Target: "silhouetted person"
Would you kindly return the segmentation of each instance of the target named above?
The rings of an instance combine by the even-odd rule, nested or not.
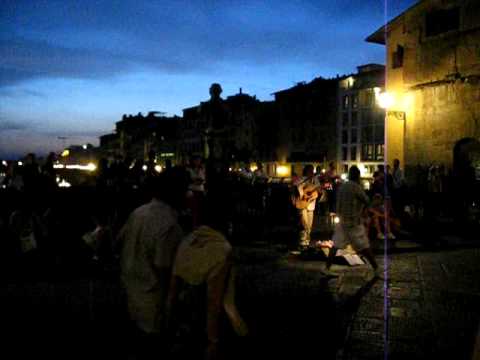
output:
[[[40,176],[40,171],[39,164],[37,163],[35,154],[29,153],[23,166],[22,172],[25,191],[33,193],[37,191],[39,187],[40,181],[39,182]]]
[[[130,316],[140,333],[144,343],[146,353],[154,353],[161,357],[161,353],[165,351],[161,344],[165,342],[165,307],[172,267],[176,250],[182,236],[182,231],[177,220],[177,210],[183,206],[188,183],[183,172],[173,168],[170,172],[162,172],[159,176],[150,178],[148,182],[148,188],[152,196],[152,200],[133,211],[119,234],[119,240],[122,244],[121,261],[121,268],[122,280],[126,290],[129,312]]]

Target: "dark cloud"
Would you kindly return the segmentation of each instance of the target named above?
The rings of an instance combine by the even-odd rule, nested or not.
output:
[[[145,67],[168,73],[215,71],[218,66],[226,66],[240,62],[253,66],[260,65],[298,63],[316,64],[319,68],[333,61],[324,52],[343,57],[349,51],[353,54],[365,47],[362,39],[380,25],[383,18],[384,2],[376,0],[350,1],[345,0],[329,1],[245,1],[241,2],[221,1],[192,2],[183,0],[171,1],[125,0],[120,2],[102,1],[7,1],[2,6],[0,44],[2,56],[0,60],[0,87],[35,78],[80,78],[93,79],[104,78],[126,73]],[[357,21],[371,21],[371,28],[357,29]],[[394,4],[408,4],[414,0],[398,0]],[[339,67],[344,64],[336,58]]]
[[[0,132],[4,131],[15,130],[22,130],[27,128],[27,125],[24,123],[14,121],[6,120],[4,120],[1,116],[0,118]]]

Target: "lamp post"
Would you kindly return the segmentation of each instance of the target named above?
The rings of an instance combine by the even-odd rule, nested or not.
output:
[[[402,107],[395,94],[384,91],[385,92],[376,91],[376,96],[378,104],[381,108],[385,110],[385,134],[388,134],[388,119],[393,118],[400,121],[403,121],[400,149],[399,154],[401,158],[401,162],[404,163],[405,155],[406,129],[406,115],[405,111],[392,110],[390,109],[395,108]],[[385,141],[385,146],[388,147],[388,141]],[[405,98],[402,103],[403,105],[405,102]],[[388,154],[388,148],[385,153]]]

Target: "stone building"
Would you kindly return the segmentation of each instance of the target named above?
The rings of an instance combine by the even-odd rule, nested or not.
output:
[[[384,90],[385,66],[376,64],[359,65],[357,74],[342,77],[338,82],[338,108],[337,133],[338,145],[337,158],[338,170],[346,174],[350,166],[358,164],[363,176],[371,176],[378,164],[383,163],[384,159],[384,132],[385,110],[379,106],[377,99],[378,94]]]
[[[258,156],[257,146],[258,142],[257,121],[257,115],[261,103],[255,97],[242,93],[241,88],[238,94],[222,99],[221,94],[222,90],[220,84],[213,84],[210,89],[211,99],[196,106],[184,109],[180,130],[179,146],[182,159],[186,161],[192,155],[197,155],[209,159],[219,160],[227,164],[232,164],[236,162],[245,162],[254,161]]]
[[[480,0],[422,0],[380,28],[366,39],[369,42],[385,45],[387,53],[386,91],[383,95],[384,105],[388,108],[386,124],[386,157],[389,164],[397,157],[405,166],[408,174],[408,168],[417,165],[442,164],[448,167],[455,167],[460,164],[473,164],[480,172]]]
[[[336,129],[337,107],[337,79],[326,79],[319,77],[308,83],[300,83],[291,88],[279,91],[274,93],[278,116],[278,138],[276,152],[278,163],[291,163],[293,172],[300,173],[303,165],[309,163],[326,165],[329,161],[335,161],[337,157]]]
[[[164,163],[167,159],[174,161],[176,156],[177,150],[178,127],[181,118],[176,116],[168,117],[162,115],[155,112],[149,112],[146,117],[140,113],[136,115],[123,115],[122,120],[116,123],[115,133],[104,135],[100,137],[100,148],[104,157],[114,157],[118,156],[132,159],[147,160],[150,155],[154,155],[160,163]]]

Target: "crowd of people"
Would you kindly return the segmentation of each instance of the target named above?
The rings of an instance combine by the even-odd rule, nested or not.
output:
[[[378,275],[378,267],[370,247],[370,240],[387,238],[394,241],[402,219],[414,208],[399,160],[394,160],[393,167],[379,165],[369,189],[365,192],[357,166],[350,167],[348,181],[344,181],[337,175],[335,164],[331,162],[325,172],[310,165],[305,166],[302,177],[293,178],[291,184],[281,184],[287,191],[275,193],[275,187],[259,163],[254,171],[247,168],[240,173],[210,161],[205,165],[200,157],[192,157],[190,163],[183,166],[168,165],[158,170],[153,158],[145,162],[117,158],[110,164],[102,159],[98,165],[93,188],[58,189],[54,154],[49,155],[41,166],[33,154],[29,154],[24,163],[12,162],[4,164],[1,197],[0,229],[4,276],[11,271],[21,272],[32,265],[34,273],[65,274],[65,267],[85,269],[110,269],[119,273],[125,289],[128,311],[145,349],[163,343],[165,351],[204,350],[210,360],[217,357],[221,332],[219,318],[225,316],[236,333],[243,336],[249,331],[235,304],[235,266],[232,255],[233,229],[242,228],[242,217],[255,217],[264,228],[269,208],[277,211],[273,217],[278,222],[285,221],[278,214],[289,213],[288,196],[289,192],[299,215],[299,247],[318,246],[311,238],[314,214],[319,211],[336,220],[332,240],[326,245],[330,250],[327,267],[331,265],[337,250],[350,245],[370,262]],[[445,190],[440,168],[428,171],[428,192],[436,202],[440,198],[433,196]],[[187,341],[187,346],[171,347],[180,341]]]

